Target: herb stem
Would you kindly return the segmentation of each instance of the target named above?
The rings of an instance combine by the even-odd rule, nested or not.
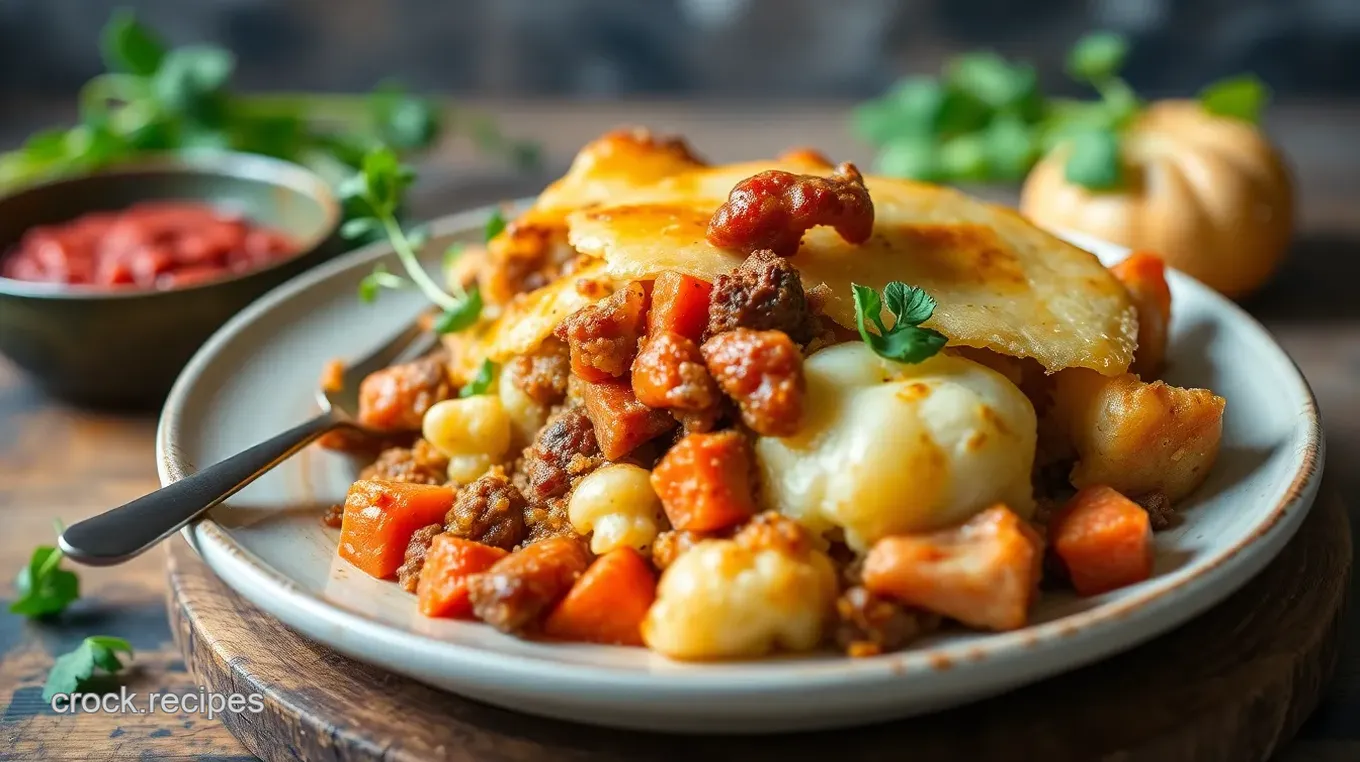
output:
[[[428,299],[444,310],[451,311],[458,308],[460,301],[458,297],[450,295],[431,279],[419,262],[416,254],[408,239],[394,217],[388,214],[381,215],[381,221],[395,251],[408,274]]]

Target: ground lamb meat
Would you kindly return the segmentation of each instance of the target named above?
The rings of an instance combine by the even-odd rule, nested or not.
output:
[[[771,250],[761,250],[753,253],[731,273],[717,276],[710,298],[709,319],[705,336],[710,337],[739,328],[782,331],[800,345],[805,344],[817,334],[819,329],[796,268]]]
[[[649,300],[648,285],[637,280],[600,302],[584,307],[566,318],[555,329],[554,334],[568,345],[572,373],[587,381],[598,382],[614,379],[627,373],[637,351],[639,341],[645,332],[645,323]]]
[[[557,225],[536,224],[532,222],[514,221],[508,225],[506,231],[488,246],[485,266],[480,269],[479,286],[482,296],[492,304],[505,304],[518,294],[536,290],[555,280],[577,253],[567,242],[565,228]]]
[[[411,448],[396,447],[385,450],[378,456],[377,460],[362,471],[359,478],[363,480],[376,480],[438,485],[446,483],[449,459],[426,440],[418,439]]]
[[[714,212],[707,230],[707,240],[715,246],[747,253],[767,248],[780,256],[794,256],[806,230],[819,225],[831,225],[846,242],[862,245],[873,233],[874,208],[862,176],[853,164],[843,163],[828,177],[795,174],[779,170],[767,170],[739,182],[731,191],[727,201]]]
[[[701,350],[708,369],[720,388],[738,404],[743,422],[759,434],[771,436],[788,436],[796,432],[800,421],[805,384],[801,352],[786,333],[774,330],[758,331],[743,328],[720,334],[705,342]]]
[[[682,411],[702,411],[718,408],[721,398],[717,385],[705,366],[699,347],[689,339],[676,333],[661,332],[645,340],[633,364],[632,385],[634,393],[642,404],[652,408],[663,408]]]
[[[1149,515],[1150,525],[1154,531],[1162,531],[1175,525],[1178,515],[1165,493],[1159,490],[1155,490],[1136,499],[1135,502],[1145,509]]]
[[[559,404],[566,396],[570,367],[570,363],[567,345],[559,340],[551,338],[544,342],[533,354],[518,356],[506,364],[505,370],[516,387],[538,404],[548,406]]]
[[[459,490],[452,507],[446,515],[444,529],[459,537],[508,550],[513,549],[524,537],[527,502],[500,467],[493,467],[490,471]]]
[[[497,629],[509,633],[526,633],[535,631],[545,615],[569,590],[590,563],[591,555],[583,539],[572,536],[560,536],[537,542],[520,549],[498,561],[485,572],[470,576],[468,584],[469,596],[476,616]]]
[[[404,562],[397,570],[398,581],[402,589],[408,592],[415,592],[427,553],[435,536],[443,532],[443,526],[436,524],[432,524],[419,529],[412,535],[405,552]]]
[[[537,506],[552,498],[561,497],[568,493],[573,476],[586,472],[590,460],[598,462],[599,450],[591,421],[582,407],[568,407],[553,416],[539,433],[534,442],[525,452],[520,465],[525,481],[525,497],[531,505]]]
[[[836,642],[850,657],[865,657],[898,650],[917,638],[939,627],[940,617],[920,610],[912,609],[876,596],[864,587],[856,586],[845,590],[836,603],[837,622],[833,632]]]
[[[456,389],[447,375],[445,359],[440,353],[409,363],[388,367],[370,374],[360,383],[358,423],[380,431],[419,431],[425,412],[436,403],[454,396]]]

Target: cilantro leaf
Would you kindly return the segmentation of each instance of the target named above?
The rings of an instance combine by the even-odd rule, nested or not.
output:
[[[86,638],[76,649],[57,658],[49,674],[43,690],[43,701],[50,701],[57,693],[74,693],[94,675],[97,668],[111,674],[122,670],[125,666],[116,654],[122,652],[131,657],[134,651],[125,639],[107,636],[92,636]]]
[[[505,229],[507,224],[502,212],[499,208],[493,210],[486,223],[484,235],[485,241],[489,243],[493,239],[499,235]]]
[[[1119,134],[1112,130],[1091,129],[1078,133],[1070,142],[1070,151],[1064,167],[1065,180],[1093,190],[1108,190],[1118,187],[1122,179],[1122,166]]]
[[[382,263],[378,263],[370,274],[362,279],[359,286],[359,295],[362,302],[371,303],[376,299],[380,290],[384,288],[391,289],[403,288],[406,284],[406,280],[400,276],[389,272]]]
[[[1269,89],[1264,83],[1252,74],[1244,74],[1213,83],[1201,91],[1199,98],[1202,108],[1212,114],[1241,120],[1254,124],[1259,123],[1260,114],[1270,97]]]
[[[19,596],[9,607],[10,612],[31,618],[38,618],[58,614],[79,597],[79,580],[76,573],[59,568],[63,555],[59,549],[48,546],[39,546],[33,553],[28,564],[21,569],[15,581],[15,586]]]
[[[936,303],[924,290],[894,281],[886,285],[882,298],[874,289],[852,283],[858,329],[862,338],[876,354],[887,359],[910,364],[922,362],[937,353],[947,342],[946,336],[933,329],[919,327],[933,314]],[[886,300],[887,309],[895,316],[895,324],[889,329],[880,317]],[[870,322],[877,330],[877,334],[869,330]]]
[[[472,326],[478,321],[483,305],[483,301],[478,287],[474,285],[465,293],[464,297],[445,309],[436,321],[433,328],[436,333],[442,334],[460,331]]]
[[[356,217],[345,222],[340,229],[340,235],[347,239],[359,239],[384,232],[382,223],[377,219],[370,217]]]
[[[1128,44],[1126,39],[1120,35],[1108,32],[1096,32],[1088,35],[1080,39],[1069,53],[1066,63],[1067,72],[1075,79],[1093,83],[1114,77],[1122,67],[1128,51]]]
[[[489,359],[484,359],[473,378],[460,389],[459,396],[463,398],[479,395],[486,394],[490,388],[493,381],[496,368],[495,364]]]
[[[139,76],[151,76],[160,67],[166,55],[165,46],[151,31],[137,22],[133,13],[125,9],[117,9],[101,32],[100,47],[102,57],[106,67],[112,71],[119,71]]]

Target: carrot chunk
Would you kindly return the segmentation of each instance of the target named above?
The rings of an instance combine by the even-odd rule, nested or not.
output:
[[[468,578],[491,567],[497,561],[508,554],[504,549],[461,538],[449,533],[435,535],[427,553],[416,591],[419,609],[427,617],[473,618],[473,611],[468,589]]]
[[[1151,523],[1147,510],[1105,484],[1080,489],[1050,520],[1049,533],[1056,554],[1066,567],[1074,588],[1081,595],[1095,595],[1145,580],[1151,576],[1154,557]]]
[[[960,526],[928,534],[892,536],[876,542],[866,557],[863,572],[864,584],[871,592],[959,620],[973,627],[1004,631],[1025,626],[1030,605],[1036,594],[1042,564],[1041,539],[1024,521],[1002,504],[983,511]]]
[[[1124,285],[1133,299],[1139,320],[1138,343],[1132,370],[1146,380],[1154,378],[1162,365],[1165,354],[1171,313],[1171,295],[1165,276],[1165,264],[1157,254],[1137,250],[1110,270]]]
[[[582,382],[581,395],[586,413],[594,428],[594,434],[603,456],[610,460],[616,460],[626,455],[638,446],[674,428],[676,420],[663,410],[656,410],[643,405],[634,394],[629,378],[599,382]]]
[[[609,644],[640,646],[644,645],[639,628],[655,598],[657,581],[648,562],[632,547],[621,547],[596,559],[547,618],[544,631],[548,636],[564,640]]]
[[[698,343],[707,325],[710,296],[713,288],[712,284],[694,277],[674,271],[666,271],[657,276],[652,291],[652,304],[648,317],[648,334],[654,336],[664,332],[678,334]]]
[[[700,531],[714,531],[737,525],[756,513],[751,480],[752,458],[749,445],[742,435],[732,429],[714,433],[696,433],[687,435],[671,448],[654,469],[651,477],[653,486],[673,527],[677,530]]]
[[[391,577],[403,563],[406,547],[416,530],[432,524],[441,524],[454,499],[454,490],[446,486],[373,480],[359,480],[350,487],[344,506],[338,550],[340,556],[364,572],[376,578]]]

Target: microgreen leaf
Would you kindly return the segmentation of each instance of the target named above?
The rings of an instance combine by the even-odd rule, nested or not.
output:
[[[96,668],[112,675],[125,667],[117,653],[126,653],[130,658],[134,651],[125,639],[107,636],[92,636],[86,638],[76,649],[57,658],[49,674],[43,690],[43,701],[51,701],[53,696],[59,693],[74,693],[95,674]]]
[[[431,237],[431,232],[428,226],[422,224],[407,229],[406,234],[411,246],[416,249],[421,249],[428,243]]]
[[[1122,179],[1122,166],[1119,134],[1112,130],[1091,129],[1079,133],[1069,141],[1070,151],[1064,166],[1064,175],[1066,180],[1093,190],[1108,190],[1117,187]]]
[[[399,150],[411,150],[423,147],[431,143],[440,129],[437,108],[429,100],[410,95],[397,85],[389,83],[379,87],[369,98],[370,117],[379,140]]]
[[[452,243],[446,249],[443,255],[442,263],[445,270],[451,269],[464,252],[464,246],[459,243]]]
[[[493,381],[496,368],[495,364],[489,359],[484,359],[473,378],[460,389],[459,396],[463,398],[479,395],[486,394],[489,390]]]
[[[498,208],[493,210],[486,223],[484,233],[485,241],[489,243],[493,239],[499,235],[506,227],[507,223],[500,209]]]
[[[1120,35],[1108,32],[1096,32],[1088,35],[1080,39],[1069,53],[1066,64],[1067,73],[1075,79],[1093,83],[1114,77],[1122,67],[1128,51],[1128,42]]]
[[[79,597],[79,579],[75,573],[59,568],[63,555],[59,549],[49,546],[38,546],[27,563],[20,571],[15,581],[18,597],[9,607],[10,612],[31,618],[38,618],[58,614]]]
[[[919,327],[933,314],[936,303],[924,290],[898,282],[891,282],[885,287],[882,299],[874,289],[856,284],[852,284],[858,330],[862,338],[876,354],[890,360],[911,364],[922,362],[937,353],[947,342],[946,336],[933,329]],[[896,322],[891,328],[886,327],[881,316],[885,301]],[[870,330],[870,324],[877,329],[877,333]]]
[[[406,284],[406,280],[400,276],[388,271],[383,263],[378,263],[371,272],[361,280],[359,287],[359,295],[362,302],[371,303],[376,299],[380,290],[384,288],[391,289],[403,288]]]
[[[374,234],[383,232],[383,224],[378,220],[371,217],[356,217],[346,221],[340,228],[340,235],[347,239],[358,239]]]
[[[151,31],[137,22],[133,13],[125,9],[117,9],[113,14],[101,33],[100,47],[103,60],[107,69],[142,76],[150,76],[160,67],[166,55],[165,46]]]
[[[476,323],[480,316],[483,304],[479,289],[474,284],[466,293],[463,298],[444,310],[434,324],[434,332],[441,334],[462,331]]]
[[[1259,123],[1261,112],[1268,101],[1270,95],[1268,87],[1260,80],[1252,74],[1244,74],[1215,82],[1202,90],[1199,97],[1202,108],[1212,114],[1241,120],[1254,124]]]

